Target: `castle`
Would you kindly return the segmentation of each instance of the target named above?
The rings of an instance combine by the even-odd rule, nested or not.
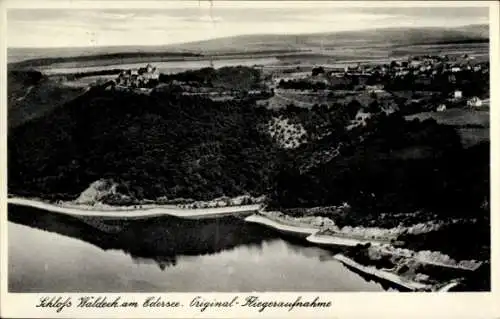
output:
[[[134,88],[146,87],[150,81],[154,80],[158,80],[160,74],[158,69],[150,64],[143,68],[126,70],[122,71],[116,80],[117,85],[129,87],[136,87]]]

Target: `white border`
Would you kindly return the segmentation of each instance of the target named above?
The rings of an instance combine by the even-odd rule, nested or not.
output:
[[[219,7],[272,8],[296,8],[309,7],[317,5],[324,7],[388,7],[389,2],[391,7],[490,7],[493,1],[363,1],[305,0],[260,0],[254,1],[236,0],[213,0],[212,3]],[[9,8],[115,8],[119,9],[128,8],[180,8],[205,6],[210,7],[210,0],[191,0],[187,1],[177,0],[168,0],[164,1],[156,0],[146,0],[142,1],[134,0],[81,0],[77,1],[71,0],[44,0],[40,1],[30,0],[4,0],[5,5]]]
[[[499,250],[499,234],[500,216],[496,198],[500,198],[498,191],[498,169],[494,164],[498,159],[499,143],[496,137],[499,132],[499,111],[500,93],[496,90],[491,89],[491,175],[492,191],[491,195],[492,293],[454,293],[450,294],[430,293],[326,293],[268,293],[248,294],[206,293],[200,294],[206,299],[220,299],[238,296],[258,295],[262,299],[268,299],[292,301],[299,295],[306,299],[317,296],[333,302],[333,307],[319,311],[296,309],[289,313],[286,309],[268,309],[262,313],[245,308],[237,308],[199,313],[197,309],[185,307],[179,310],[157,308],[147,312],[140,308],[118,311],[114,309],[85,311],[73,307],[58,314],[54,311],[41,310],[34,307],[41,295],[35,294],[15,294],[7,292],[7,229],[6,200],[7,196],[6,181],[6,140],[6,86],[1,84],[0,89],[1,104],[0,113],[2,134],[0,148],[0,199],[1,217],[0,221],[1,281],[0,317],[9,317],[72,318],[77,317],[96,318],[103,317],[116,318],[120,317],[177,318],[202,317],[213,318],[288,317],[339,318],[346,317],[361,318],[365,317],[376,318],[500,318],[499,272],[494,270],[500,269]],[[6,83],[6,19],[5,8],[160,8],[191,6],[199,6],[198,1],[185,2],[127,1],[91,1],[51,0],[40,1],[22,0],[0,0],[1,10],[0,83]],[[499,88],[499,4],[495,1],[422,1],[418,2],[406,1],[391,1],[389,5],[398,7],[435,6],[486,6],[490,8],[490,60],[491,88]],[[310,6],[319,3],[316,1],[273,2],[223,1],[215,0],[218,6],[269,7]],[[160,295],[165,299],[182,301],[187,305],[196,294],[128,294],[119,294],[140,301],[151,295]],[[327,4],[332,7],[351,6],[376,7],[388,5],[382,1],[356,2],[335,1]],[[79,294],[57,294],[67,296],[82,296]],[[105,294],[110,299],[118,294]],[[323,7],[326,2],[320,2]],[[209,5],[202,1],[202,5]],[[91,294],[95,296],[103,294]]]

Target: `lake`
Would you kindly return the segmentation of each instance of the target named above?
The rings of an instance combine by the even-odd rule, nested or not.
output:
[[[8,287],[11,292],[188,292],[313,291],[384,291],[383,287],[352,272],[332,258],[335,252],[311,246],[297,239],[279,237],[278,233],[258,225],[246,223],[241,218],[227,217],[215,219],[194,220],[166,217],[122,221],[114,220],[82,219],[9,204],[8,242],[9,250],[8,270],[9,274]]]

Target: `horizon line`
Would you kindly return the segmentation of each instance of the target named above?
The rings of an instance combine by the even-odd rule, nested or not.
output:
[[[177,45],[181,45],[199,43],[221,39],[226,39],[250,36],[267,36],[271,35],[278,36],[300,36],[307,35],[338,34],[356,32],[383,30],[405,29],[406,30],[431,29],[437,29],[450,30],[474,26],[490,26],[490,24],[482,23],[473,23],[456,26],[447,27],[445,26],[431,26],[409,27],[389,27],[369,28],[348,30],[324,32],[298,33],[253,33],[228,36],[217,37],[194,41],[182,42],[166,44],[135,44],[113,45],[78,46],[52,46],[48,47],[26,46],[6,46],[7,50],[12,49],[78,49],[101,48],[120,48],[143,47],[152,47],[150,48],[165,46],[165,47],[170,46],[174,48]],[[192,52],[192,50],[183,49],[178,52]],[[488,41],[490,40],[488,35]],[[300,51],[299,49],[294,51]]]

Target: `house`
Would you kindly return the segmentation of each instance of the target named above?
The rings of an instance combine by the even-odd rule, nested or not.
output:
[[[444,104],[442,104],[440,105],[436,108],[437,113],[438,112],[442,112],[446,110],[446,105]]]
[[[157,68],[155,67],[150,69],[148,68],[146,73],[142,74],[143,78],[147,80],[158,80],[160,74]]]
[[[462,91],[458,90],[456,90],[455,92],[454,90],[454,95],[452,96],[456,99],[458,99],[462,98]]]
[[[422,64],[422,61],[418,60],[413,60],[410,62],[410,66],[413,68],[417,68],[421,66],[420,65]]]
[[[344,76],[345,68],[341,68],[337,67],[335,68],[331,68],[328,73],[328,76]]]
[[[409,74],[409,70],[405,70],[407,69],[403,70],[395,73],[397,74],[394,75],[399,76],[404,76],[408,74]]]
[[[352,121],[355,126],[362,125],[366,125],[366,121],[372,117],[372,114],[368,112],[366,112],[361,109],[357,111],[357,113],[354,121]]]
[[[451,69],[451,72],[454,73],[459,72],[461,71],[461,67],[457,66],[453,66]]]
[[[355,65],[357,66],[346,66],[345,69],[345,73],[361,73],[362,70],[361,67],[360,63],[359,63]]]
[[[467,101],[467,105],[470,107],[480,107],[482,106],[482,102],[477,96],[471,98]]]

